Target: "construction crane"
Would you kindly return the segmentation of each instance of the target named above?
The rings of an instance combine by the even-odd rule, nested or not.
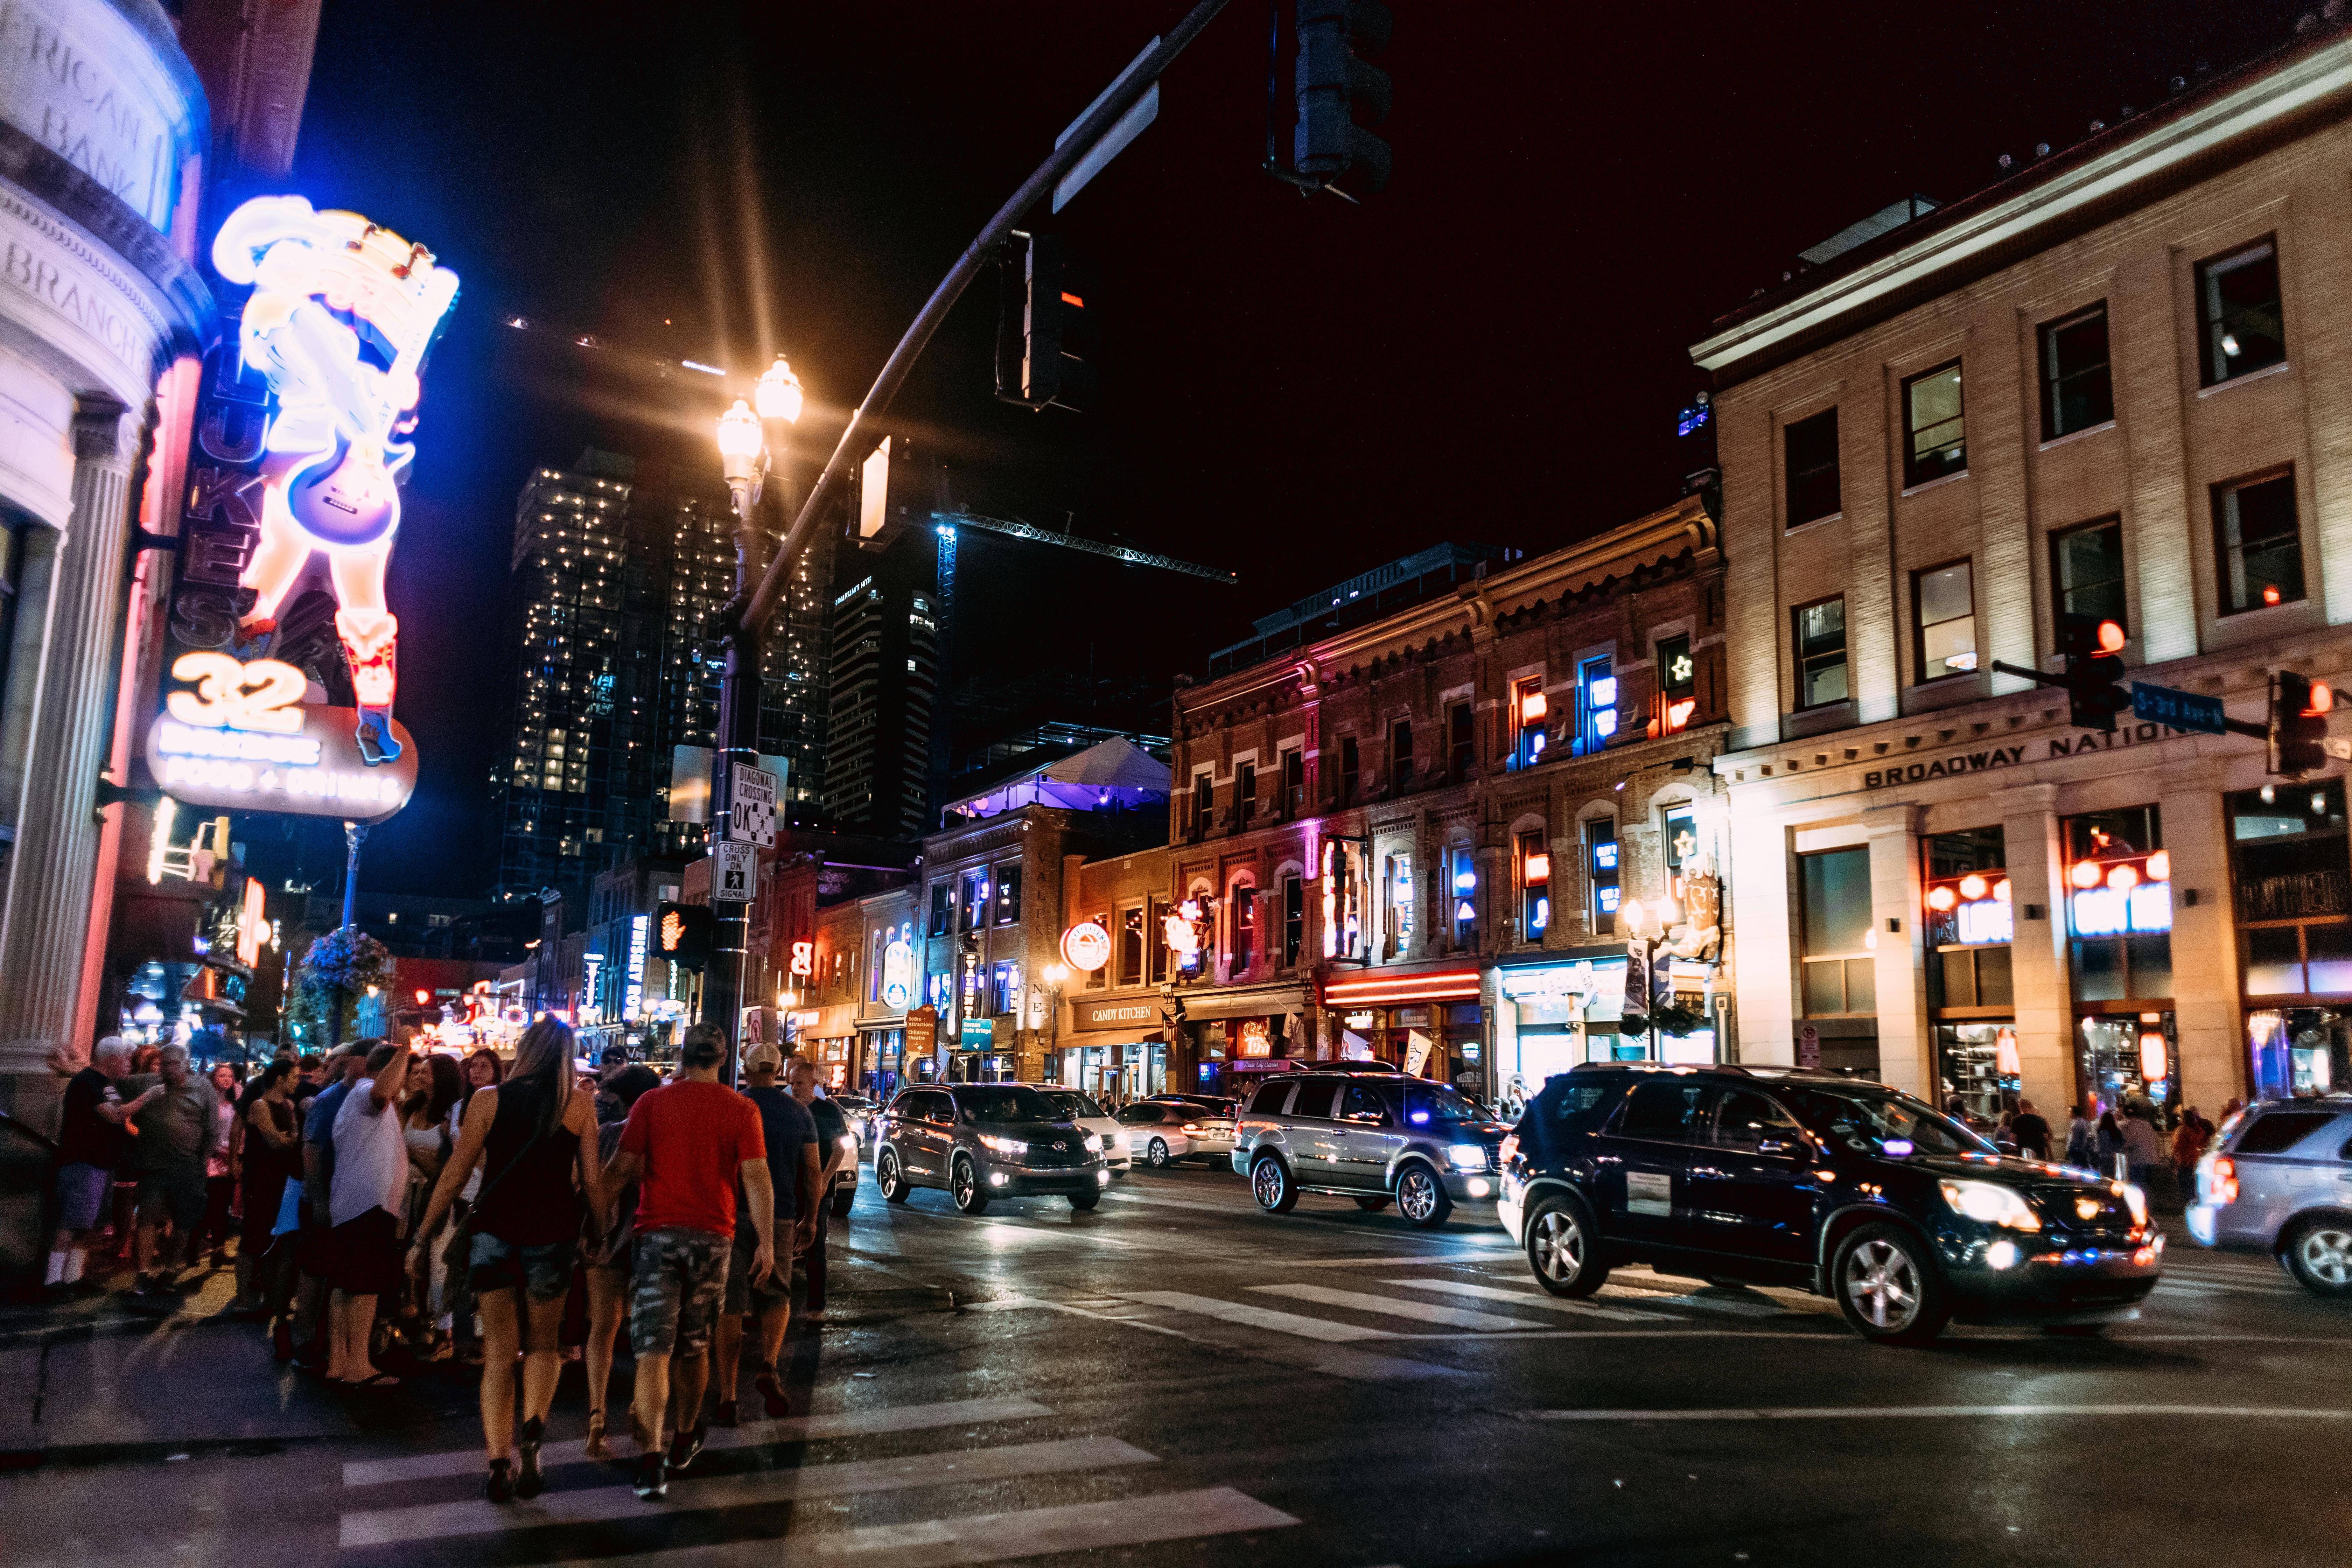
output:
[[[942,594],[947,593],[946,581],[952,574],[953,534],[960,529],[973,528],[1011,538],[1084,551],[1130,564],[1164,570],[1229,585],[1237,584],[1237,574],[1144,551],[1080,537],[1067,531],[1056,531],[1016,520],[1001,519],[962,510],[935,511],[930,515],[941,539]]]

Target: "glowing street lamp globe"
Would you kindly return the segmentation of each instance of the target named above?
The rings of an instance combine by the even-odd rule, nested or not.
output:
[[[739,398],[717,421],[716,437],[725,477],[730,483],[749,482],[756,473],[756,462],[765,445],[760,420],[744,401]]]
[[[774,363],[759,379],[755,386],[754,400],[760,420],[796,423],[803,411],[804,398],[800,380],[791,369],[783,356],[779,355]]]

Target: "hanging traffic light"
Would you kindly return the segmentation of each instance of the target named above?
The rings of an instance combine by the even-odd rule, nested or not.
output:
[[[705,969],[712,952],[715,935],[715,915],[710,905],[665,901],[658,903],[655,921],[656,952],[664,960],[698,973]]]
[[[1097,389],[1095,319],[1090,269],[1071,255],[1056,237],[1015,232],[1002,265],[995,371],[997,398],[1035,410],[1053,405],[1076,412],[1091,405]]]
[[[2272,677],[2270,773],[2294,778],[2319,771],[2326,763],[2326,714],[2332,710],[2333,693],[2327,685],[2294,671],[2280,670]]]
[[[1391,78],[1365,61],[1386,49],[1393,23],[1389,7],[1376,0],[1298,0],[1297,20],[1298,47],[1295,78],[1297,115],[1293,161],[1297,173],[1327,181],[1347,174],[1354,190],[1369,195],[1383,188],[1392,169],[1391,145],[1356,121],[1359,108],[1371,125],[1383,122],[1391,108]]]
[[[2074,727],[2114,731],[2116,713],[2131,709],[2131,697],[2121,681],[2126,668],[2120,655],[2126,637],[2118,622],[2070,614],[2058,616],[2059,647],[2064,660],[2063,681],[2070,698],[2070,721]]]

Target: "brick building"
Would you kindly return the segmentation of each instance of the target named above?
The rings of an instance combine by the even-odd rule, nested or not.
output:
[[[2059,668],[2058,615],[2118,621],[2134,678],[2221,699],[2236,719],[2262,721],[2271,672],[2285,667],[2339,679],[2352,647],[2352,468],[2338,399],[2352,405],[2352,32],[2329,25],[1943,208],[1905,203],[1808,254],[1815,266],[1727,318],[1692,353],[1717,378],[1728,614],[1729,750],[1714,763],[1734,803],[1734,900],[1744,946],[1738,1022],[1748,1060],[1822,1059],[1990,1115],[2022,1092],[2053,1113],[2073,1100],[2144,1092],[2215,1110],[2228,1096],[2345,1088],[2352,1003],[2352,926],[2341,772],[2292,784],[2266,775],[2263,742],[2124,720],[2113,734],[2071,728],[2064,698],[1991,666]]]
[[[1172,974],[1170,1080],[1229,1088],[1302,1060],[1370,1057],[1498,1095],[1591,1056],[1714,1057],[1713,1029],[1659,1038],[1622,1029],[1629,940],[1675,931],[1687,956],[1664,967],[1678,995],[1706,1017],[1726,973],[1722,921],[1685,923],[1717,901],[1715,849],[1726,825],[1711,764],[1726,716],[1721,560],[1705,503],[1697,498],[1536,559],[1498,562],[1370,619],[1316,634],[1176,694],[1170,900],[1198,933],[1199,955]]]

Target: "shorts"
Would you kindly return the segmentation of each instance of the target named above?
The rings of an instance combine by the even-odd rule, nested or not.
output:
[[[570,1240],[542,1245],[518,1244],[478,1230],[471,1237],[468,1258],[468,1279],[471,1289],[478,1297],[494,1290],[520,1289],[530,1301],[544,1302],[562,1298],[568,1292],[579,1250],[577,1243]]]
[[[675,1354],[691,1356],[705,1352],[725,1294],[732,1242],[730,1237],[684,1227],[636,1232],[634,1241],[629,1319],[632,1350],[638,1357]]]
[[[88,1232],[99,1228],[113,1175],[110,1171],[87,1163],[76,1163],[63,1165],[57,1173],[55,1189],[59,1209],[59,1226],[67,1232]]]
[[[208,1200],[207,1179],[202,1164],[185,1167],[140,1173],[136,1182],[136,1215],[141,1223],[160,1223],[168,1218],[176,1234],[184,1237],[193,1233],[202,1223]]]
[[[334,1288],[351,1296],[387,1296],[398,1294],[402,1282],[402,1258],[395,1217],[379,1205],[333,1228],[327,1277]]]
[[[753,1286],[751,1279],[758,1243],[757,1231],[743,1232],[734,1238],[729,1272],[725,1286],[724,1312],[737,1316],[771,1304],[789,1300],[791,1270],[789,1258],[790,1231],[782,1238],[785,1252],[762,1283]]]

